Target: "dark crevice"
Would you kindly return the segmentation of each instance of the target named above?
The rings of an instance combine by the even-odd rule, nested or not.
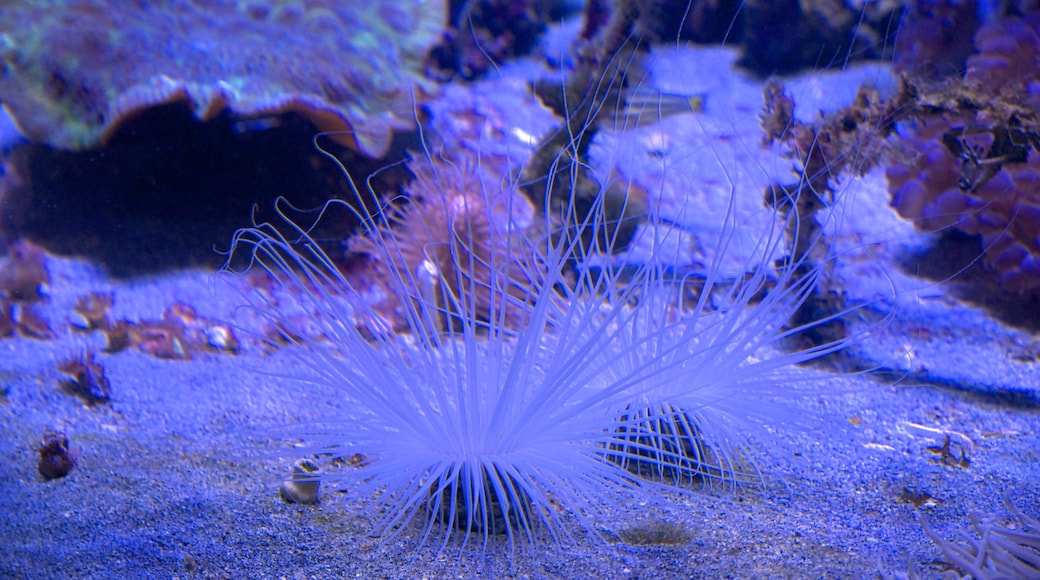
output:
[[[187,107],[177,104],[150,109],[124,125],[103,148],[81,152],[62,151],[39,145],[25,145],[13,152],[8,171],[20,171],[20,186],[6,189],[0,197],[0,230],[6,238],[26,238],[55,254],[84,257],[102,265],[113,275],[126,276],[193,266],[220,267],[235,229],[249,225],[254,204],[258,221],[275,221],[274,200],[282,195],[297,208],[319,208],[328,198],[355,199],[340,168],[317,149],[314,142],[315,128],[302,117],[284,116],[242,122],[227,114],[206,122],[198,121]],[[319,143],[337,156],[354,175],[365,177],[392,162],[368,160],[323,138]],[[343,240],[357,224],[345,211],[321,236]],[[401,177],[401,171],[391,170],[377,174],[388,190]],[[400,158],[408,141],[406,137],[396,140],[394,152]]]

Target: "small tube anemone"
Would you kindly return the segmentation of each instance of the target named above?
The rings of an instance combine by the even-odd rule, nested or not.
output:
[[[728,285],[710,268],[695,304],[687,305],[678,289],[697,276],[672,273],[657,260],[635,269],[603,267],[598,255],[611,252],[609,237],[587,246],[580,235],[553,235],[550,229],[609,231],[600,201],[589,211],[547,209],[542,216],[532,215],[524,197],[484,175],[478,158],[461,162],[427,156],[412,162],[423,163],[406,209],[386,208],[361,216],[366,239],[354,244],[378,263],[403,322],[395,333],[382,328],[368,289],[338,267],[308,234],[308,228],[288,221],[289,233],[268,222],[236,233],[235,251],[250,252],[253,265],[266,269],[312,317],[302,322],[258,292],[252,306],[292,340],[304,370],[298,380],[334,386],[352,411],[307,428],[313,451],[326,457],[365,457],[358,467],[323,471],[326,478],[342,478],[354,497],[371,498],[364,511],[382,537],[417,529],[419,542],[446,545],[452,537],[487,548],[494,535],[505,535],[510,546],[546,537],[560,542],[582,529],[593,537],[620,493],[642,493],[697,477],[739,482],[749,473],[737,455],[745,426],[776,414],[771,398],[783,395],[775,370],[840,348],[837,343],[797,353],[777,353],[769,348],[796,330],[783,327],[812,289],[816,278],[801,264],[786,264],[776,281],[762,265],[741,284]],[[782,242],[780,233],[766,232],[763,244],[768,251]]]
[[[427,300],[437,302],[440,309],[452,318],[467,317],[488,321],[497,307],[493,304],[496,299],[504,301],[500,308],[512,325],[516,325],[541,276],[540,255],[528,239],[534,220],[533,209],[508,181],[495,177],[476,156],[460,154],[451,159],[439,154],[431,154],[426,162],[408,165],[416,177],[406,186],[404,202],[389,209],[386,223],[374,225],[377,231],[350,239],[347,249],[370,258],[378,279],[390,287],[400,271],[414,273]],[[459,301],[448,296],[462,297],[472,312],[454,311]],[[381,245],[383,240],[393,237],[395,247],[389,252]]]
[[[753,484],[762,482],[752,457],[743,447],[750,431],[761,424],[791,422],[795,412],[785,404],[793,395],[791,381],[776,372],[844,348],[848,338],[795,351],[784,351],[781,344],[789,337],[847,314],[843,311],[798,325],[790,323],[815,287],[819,271],[804,257],[781,260],[777,274],[763,263],[737,282],[723,280],[717,263],[696,272],[675,270],[678,250],[661,240],[648,263],[633,270],[629,264],[612,265],[601,258],[612,249],[597,246],[577,261],[582,273],[565,315],[582,318],[571,326],[579,333],[570,339],[587,347],[587,364],[599,366],[597,380],[626,392],[627,406],[615,409],[614,438],[603,452],[604,459],[650,481],[680,487]],[[796,212],[786,222],[763,234],[758,252],[762,256],[774,255],[783,243],[783,231],[800,229]],[[721,233],[715,260],[721,260],[734,230],[730,224]],[[684,289],[697,288],[691,300]],[[569,325],[555,321],[557,328]]]
[[[947,542],[932,529],[923,515],[919,520],[925,534],[941,551],[949,564],[967,577],[979,579],[1020,578],[1035,578],[1040,576],[1040,519],[1027,514],[1012,503],[1009,495],[1005,494],[1004,502],[1016,522],[1009,526],[1002,525],[994,518],[975,514],[971,517],[973,532],[959,531],[957,540]],[[956,574],[949,574],[953,577],[961,577]]]

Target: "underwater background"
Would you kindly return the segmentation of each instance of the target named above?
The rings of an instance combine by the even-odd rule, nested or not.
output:
[[[1036,2],[793,0],[385,1],[288,0],[115,2],[98,0],[39,0],[0,2],[0,243],[0,578],[666,578],[1040,578],[1040,125],[1040,9]],[[374,304],[391,294],[380,269],[364,270],[364,218],[396,203],[445,197],[455,184],[436,180],[444,159],[478,159],[483,185],[500,178],[538,205],[531,168],[570,156],[586,171],[595,196],[620,184],[628,197],[618,222],[633,223],[602,263],[646,265],[667,252],[670,268],[729,286],[792,258],[821,275],[790,323],[804,328],[765,349],[797,353],[836,344],[842,348],[780,369],[791,385],[788,407],[738,442],[756,464],[753,483],[645,491],[612,503],[564,543],[542,535],[518,545],[501,533],[465,546],[428,540],[417,520],[383,537],[373,532],[372,497],[332,478],[313,489],[294,476],[311,469],[310,429],[358,410],[336,385],[310,380],[307,352],[327,339],[283,281],[231,250],[237,229],[292,218]],[[355,200],[347,173],[372,202],[318,213],[326,199]],[[322,470],[365,470],[366,458],[348,456]],[[259,292],[281,325],[245,306]],[[375,307],[401,335],[398,310]],[[785,231],[783,217],[798,214],[805,228]]]

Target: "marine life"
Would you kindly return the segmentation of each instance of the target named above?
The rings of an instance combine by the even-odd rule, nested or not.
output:
[[[374,534],[393,538],[415,523],[421,543],[445,547],[454,540],[486,549],[495,535],[505,535],[510,545],[546,537],[563,542],[579,530],[590,531],[618,493],[634,493],[647,502],[657,487],[669,488],[693,476],[743,484],[742,439],[757,422],[784,422],[783,398],[799,391],[775,378],[774,371],[842,348],[844,340],[792,352],[763,352],[817,320],[787,331],[783,326],[814,286],[814,268],[786,264],[780,281],[763,297],[773,266],[763,263],[740,285],[717,286],[718,273],[710,273],[695,304],[684,304],[681,281],[652,262],[670,258],[660,254],[636,271],[591,266],[595,255],[611,248],[545,232],[604,222],[602,200],[583,211],[565,201],[535,218],[543,221],[534,229],[468,227],[480,223],[511,224],[503,218],[529,202],[517,191],[505,191],[475,163],[447,163],[426,157],[429,184],[443,184],[449,203],[455,182],[481,184],[466,194],[485,198],[455,217],[462,229],[435,213],[414,212],[407,231],[397,226],[401,218],[388,207],[365,216],[368,250],[386,267],[385,291],[399,304],[403,329],[388,333],[366,287],[357,285],[309,235],[310,225],[260,223],[237,234],[234,247],[292,291],[275,302],[263,288],[249,295],[252,311],[277,327],[304,368],[290,378],[335,387],[351,411],[308,426],[308,453],[316,457],[366,456],[365,467],[324,470],[323,478],[345,486],[355,498],[371,498],[361,512],[374,522]],[[688,426],[685,433],[656,428],[652,419],[627,420],[633,409],[679,409]],[[445,249],[433,266],[402,258],[416,254],[407,233],[420,226],[447,229],[421,248],[426,257]],[[774,231],[762,233],[764,254],[784,239]],[[299,318],[282,312],[311,312],[304,329]],[[643,479],[632,463],[643,465],[655,476]],[[541,260],[528,260],[533,248]]]
[[[113,325],[109,312],[113,303],[114,297],[112,293],[92,293],[87,295],[79,297],[73,307],[73,312],[79,317],[72,323],[75,327],[88,331],[97,330],[108,331]]]
[[[155,4],[83,0],[20,1],[0,5],[0,101],[25,137],[63,149],[84,149],[103,144],[115,134],[123,122],[146,109],[171,104],[184,104],[202,121],[227,112],[244,119],[296,113],[346,145],[375,159],[387,152],[393,132],[413,129],[414,102],[437,88],[422,75],[427,51],[439,40],[447,19],[445,0],[413,0],[364,4],[329,0],[301,2],[216,0],[202,4],[187,2]]]
[[[188,99],[138,111],[97,148],[65,152],[41,142],[14,145],[0,190],[0,235],[46,246],[47,285],[26,286],[29,302],[0,293],[0,334],[17,333],[22,311],[35,311],[59,332],[56,340],[0,339],[0,424],[3,428],[0,569],[15,577],[253,577],[521,578],[846,577],[923,566],[925,576],[1017,571],[1004,549],[1033,558],[1032,528],[1022,519],[984,520],[976,539],[965,514],[994,507],[993,490],[1012,489],[1025,512],[1036,502],[1038,338],[957,300],[955,284],[936,284],[914,273],[918,252],[983,263],[976,237],[962,235],[959,256],[894,214],[884,179],[889,164],[948,170],[948,191],[980,201],[1036,154],[1029,115],[994,116],[994,103],[911,76],[897,86],[887,62],[777,76],[766,116],[773,144],[763,146],[758,114],[765,82],[740,69],[737,61],[757,50],[764,74],[794,62],[845,63],[908,35],[897,15],[911,3],[971,14],[1032,9],[1036,0],[781,0],[457,0],[453,7],[473,20],[452,19],[456,70],[481,78],[446,80],[432,103],[417,85],[410,114],[419,131],[395,136],[390,156],[374,160],[333,142],[298,112],[242,116],[229,106],[209,121],[198,120]],[[172,0],[108,5],[111,11],[195,10],[209,14],[192,29],[225,25],[224,6],[260,17],[330,5],[332,0],[215,0]],[[587,11],[588,21],[551,17],[530,55],[515,58],[519,44],[485,23],[534,4]],[[323,37],[366,34],[369,24],[266,38],[257,69]],[[112,404],[82,402],[76,371],[61,377],[56,367],[69,355],[111,377]],[[646,30],[655,23],[678,27],[712,20],[710,47],[688,46],[683,32]],[[47,426],[59,477],[82,455],[84,472],[47,483],[40,436]],[[127,185],[117,191],[66,162],[73,159]],[[925,516],[952,546],[935,547],[917,524]],[[42,0],[56,14],[102,3]],[[214,282],[213,261],[185,259],[190,251],[229,263]],[[1039,303],[1022,299],[1012,316],[1029,320]],[[200,218],[231,228],[195,236]],[[317,71],[332,56],[326,61],[295,59],[298,72]],[[163,230],[175,244],[156,245],[144,230]],[[938,39],[921,35],[916,46],[933,55]],[[730,42],[763,21],[746,42],[743,53]],[[929,146],[899,158],[916,135]],[[551,105],[538,89],[547,86],[563,96]],[[252,215],[228,256],[227,240]],[[981,111],[975,120],[959,115],[966,104]],[[225,30],[225,44],[250,30]],[[0,33],[0,67],[10,47]]]
[[[897,141],[902,153],[886,170],[893,207],[922,230],[934,231],[952,227],[981,239],[982,263],[993,271],[1002,288],[1022,295],[1040,289],[1040,127],[1040,99],[1034,81],[1037,60],[1040,56],[1040,13],[1020,18],[1007,18],[983,26],[975,36],[976,53],[968,59],[965,75],[920,92],[915,117],[919,122],[913,132]]]
[[[1006,578],[1035,578],[1040,576],[1040,520],[1015,506],[1006,494],[1003,502],[1011,513],[1014,523],[1006,525],[1000,523],[994,516],[971,515],[972,534],[962,531],[954,541],[946,540],[933,530],[925,518],[921,518],[921,524],[927,537],[940,549],[947,562],[956,570],[965,575],[957,577],[984,580]]]
[[[514,184],[484,167],[482,159],[462,151],[451,155],[440,153],[413,161],[408,167],[416,176],[405,188],[407,198],[386,212],[388,222],[378,236],[356,236],[348,241],[348,251],[365,257],[376,284],[393,289],[401,272],[413,272],[427,299],[446,300],[439,305],[446,325],[459,316],[475,317],[486,320],[502,309],[511,322],[518,323],[527,307],[523,303],[528,299],[540,273],[541,257],[524,235],[534,224],[533,209],[519,193]],[[408,317],[400,312],[406,305],[397,304],[395,292],[390,290],[383,310],[402,326]],[[388,252],[375,246],[388,236],[396,241],[396,251]],[[492,271],[504,264],[521,264],[505,273]],[[476,309],[471,312],[457,312],[460,302]],[[504,288],[492,288],[499,284],[506,284]],[[502,298],[509,302],[496,304]]]
[[[12,305],[13,318],[20,334],[23,336],[40,340],[50,340],[56,338],[56,334],[51,328],[49,323],[32,304],[20,303]]]
[[[193,307],[183,302],[175,301],[163,311],[161,320],[147,320],[131,321],[123,319],[113,321],[109,312],[115,299],[112,293],[93,293],[77,298],[73,311],[78,318],[72,322],[73,327],[85,332],[99,330],[105,335],[107,344],[104,352],[115,353],[132,347],[157,358],[171,360],[191,360],[196,353],[201,351],[235,353],[240,347],[237,337],[228,325],[198,315]]]
[[[320,468],[316,462],[308,459],[301,459],[294,464],[290,478],[284,481],[280,490],[282,498],[289,503],[312,504],[317,502],[320,485]]]
[[[78,463],[79,452],[69,446],[68,436],[64,432],[47,429],[44,433],[41,444],[37,451],[39,456],[37,470],[46,481],[66,477]]]

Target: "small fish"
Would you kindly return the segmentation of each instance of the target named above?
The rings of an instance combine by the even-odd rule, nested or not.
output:
[[[629,96],[624,107],[619,108],[614,114],[605,117],[605,122],[612,123],[615,129],[624,129],[650,125],[670,116],[688,113],[702,113],[706,108],[707,92],[690,95],[667,93],[654,89],[638,89]]]

